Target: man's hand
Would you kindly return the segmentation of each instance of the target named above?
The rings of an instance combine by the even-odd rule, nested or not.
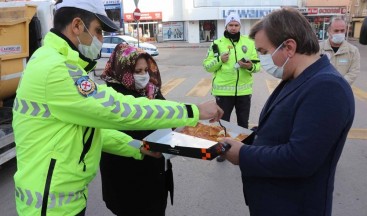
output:
[[[216,104],[215,100],[211,100],[197,105],[200,113],[199,118],[201,120],[205,120],[209,119],[211,123],[214,122],[219,121],[223,115],[223,110]]]
[[[227,53],[223,53],[221,56],[221,61],[224,63],[228,61],[229,57],[229,52],[225,52]]]
[[[158,152],[154,152],[150,151],[145,148],[143,147],[145,146],[141,146],[140,149],[140,153],[142,154],[156,158],[158,158],[162,157],[162,153]]]
[[[223,157],[229,161],[233,164],[235,165],[239,165],[239,156],[240,148],[244,145],[242,142],[229,138],[224,138],[219,142],[223,142],[231,145],[231,147],[228,151],[223,154]]]

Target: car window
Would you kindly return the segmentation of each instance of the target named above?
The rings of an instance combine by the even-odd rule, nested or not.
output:
[[[113,37],[112,40],[113,45],[114,44],[118,44],[124,42],[124,40],[118,37]]]
[[[104,37],[103,39],[103,43],[111,43],[111,38],[109,37]]]

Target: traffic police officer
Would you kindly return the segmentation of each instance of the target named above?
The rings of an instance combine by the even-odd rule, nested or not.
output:
[[[162,100],[151,100],[122,95],[104,85],[95,84],[86,74],[96,67],[96,63],[93,59],[97,58],[102,46],[102,31],[117,31],[118,27],[108,18],[101,0],[64,0],[57,4],[54,20],[54,28],[44,37],[44,46],[38,49],[32,56],[25,70],[17,92],[13,112],[13,125],[16,145],[17,159],[17,171],[14,177],[15,183],[16,207],[19,215],[84,215],[88,194],[87,187],[97,173],[102,150],[119,155],[141,159],[142,155],[139,151],[140,143],[116,130],[129,130],[169,128],[187,125],[193,126],[201,119],[218,120],[222,114],[221,109],[212,102],[203,103],[197,106]],[[142,152],[148,154],[147,150],[141,149]]]

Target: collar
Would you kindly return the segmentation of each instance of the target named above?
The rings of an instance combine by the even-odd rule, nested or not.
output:
[[[331,51],[335,54],[341,54],[349,52],[348,51],[348,46],[347,41],[343,41],[337,52],[335,53],[334,52],[331,46],[330,41],[328,38],[324,43],[323,45],[323,49],[326,51]]]

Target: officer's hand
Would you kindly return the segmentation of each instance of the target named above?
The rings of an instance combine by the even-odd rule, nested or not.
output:
[[[143,146],[141,146],[140,149],[140,153],[142,154],[156,158],[158,158],[162,157],[162,153],[158,152],[153,152],[148,150]]]
[[[227,51],[225,54],[224,52],[221,56],[221,61],[224,63],[228,61],[229,57],[229,53]]]
[[[242,69],[243,68],[250,70],[253,66],[253,63],[250,61],[248,61],[244,62],[240,60],[239,62],[238,60],[238,63]]]
[[[217,121],[219,121],[223,115],[223,110],[216,104],[215,100],[211,100],[197,105],[200,113],[199,118],[201,120],[207,120],[209,119],[211,123]]]
[[[223,142],[231,145],[231,147],[228,151],[223,154],[223,157],[232,163],[232,164],[237,165],[239,164],[239,155],[241,147],[244,145],[242,142],[229,138],[224,138],[219,142]]]

